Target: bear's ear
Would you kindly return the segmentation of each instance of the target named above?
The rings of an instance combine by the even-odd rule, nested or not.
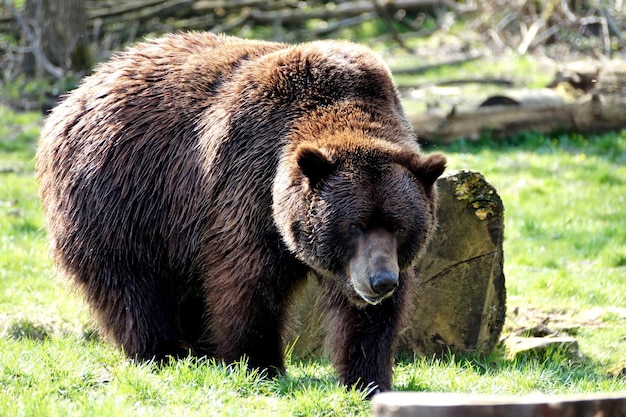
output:
[[[334,168],[334,164],[328,156],[319,148],[306,144],[298,145],[296,152],[296,160],[298,165],[304,176],[308,178],[309,182],[311,188],[315,187],[320,181],[330,175]]]
[[[442,175],[446,168],[446,159],[444,155],[437,153],[438,154],[427,155],[419,155],[412,158],[410,169],[413,173],[424,185],[428,189],[433,186],[436,180]]]

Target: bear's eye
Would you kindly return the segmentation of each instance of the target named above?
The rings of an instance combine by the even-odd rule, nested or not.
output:
[[[395,236],[399,238],[405,237],[408,233],[408,229],[404,227],[397,227],[394,232]]]
[[[363,232],[363,227],[357,223],[353,222],[349,224],[348,229],[348,230],[351,235],[358,236],[362,234]]]

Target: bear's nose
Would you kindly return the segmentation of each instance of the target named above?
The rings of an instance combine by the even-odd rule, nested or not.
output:
[[[397,287],[398,283],[398,275],[392,271],[386,270],[381,271],[377,271],[374,275],[370,277],[370,284],[372,289],[376,294],[381,295],[385,295],[393,291]]]

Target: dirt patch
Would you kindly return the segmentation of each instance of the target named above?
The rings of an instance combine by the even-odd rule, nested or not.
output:
[[[567,311],[545,311],[534,308],[516,307],[507,316],[504,333],[519,336],[526,336],[539,337],[554,336],[565,333],[565,334],[576,335],[579,328],[599,328],[604,327],[611,321],[618,319],[626,319],[626,308],[618,307],[598,307],[577,312]]]
[[[501,344],[505,347],[508,358],[512,359],[522,355],[536,357],[544,357],[550,352],[556,350],[567,355],[572,360],[581,362],[585,358],[579,350],[578,342],[575,337],[581,328],[600,328],[608,326],[617,321],[626,319],[626,308],[618,307],[596,307],[591,309],[579,311],[545,311],[534,308],[515,307],[508,315],[501,340]],[[620,366],[609,374],[621,378],[626,377],[626,368]]]

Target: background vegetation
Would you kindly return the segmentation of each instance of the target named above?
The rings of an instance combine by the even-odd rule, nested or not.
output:
[[[393,59],[393,67],[413,67],[413,75],[431,67],[445,68],[448,63],[474,63],[470,78],[499,78],[497,85],[502,82],[533,87],[544,86],[555,64],[580,59],[608,59],[622,56],[625,48],[626,10],[623,0],[349,0],[271,0],[174,0],[166,2],[159,0],[0,0],[0,84],[3,102],[24,109],[48,109],[65,90],[70,89],[96,64],[127,44],[143,38],[179,30],[206,30],[243,37],[291,42],[323,38],[344,38],[368,43]],[[523,73],[521,68],[513,72],[488,70],[493,66],[500,67],[503,61],[537,62],[542,70]],[[431,71],[431,77],[420,82],[444,81]]]

